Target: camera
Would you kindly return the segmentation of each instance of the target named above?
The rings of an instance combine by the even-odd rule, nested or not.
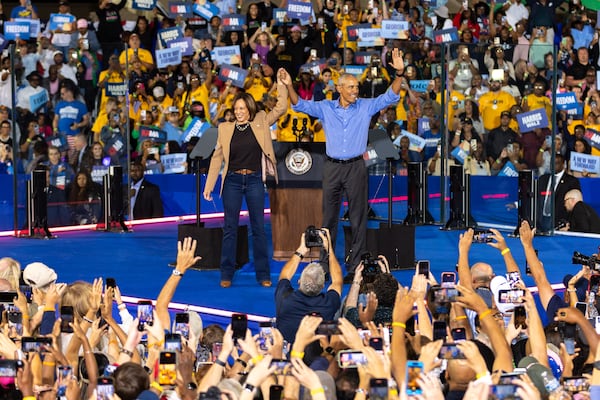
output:
[[[364,267],[363,270],[363,276],[372,276],[376,275],[381,272],[378,262],[379,258],[376,258],[371,255],[371,253],[367,252],[362,255],[361,258]]]
[[[493,237],[492,239],[493,234],[491,231],[487,230],[475,230],[473,236],[473,243],[489,243],[493,241]]]
[[[586,265],[595,270],[598,270],[597,266],[596,266],[600,261],[597,257],[598,256],[587,256],[579,252],[575,251],[574,252],[572,258],[572,264]]]
[[[323,243],[322,239],[319,234],[321,231],[324,235],[326,233],[321,229],[316,228],[316,227],[312,225],[308,226],[305,232],[305,243],[306,247],[310,248],[315,247],[323,247]]]

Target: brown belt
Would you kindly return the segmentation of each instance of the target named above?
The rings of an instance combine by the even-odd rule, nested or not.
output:
[[[256,172],[255,170],[247,169],[243,168],[245,169],[240,169],[233,171],[236,174],[247,175],[252,174]]]

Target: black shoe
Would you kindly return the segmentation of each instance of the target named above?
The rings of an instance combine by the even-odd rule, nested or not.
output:
[[[350,284],[353,282],[355,274],[353,273],[355,272],[348,272],[346,276],[344,277],[343,282],[345,284]]]

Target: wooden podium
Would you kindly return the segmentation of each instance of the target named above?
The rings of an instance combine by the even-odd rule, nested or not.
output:
[[[325,143],[300,143],[274,142],[274,148],[277,159],[277,168],[279,184],[275,185],[274,181],[268,183],[270,200],[273,250],[273,259],[280,261],[287,261],[298,247],[302,233],[311,225],[322,227],[322,171],[325,158]],[[309,258],[319,259],[319,250],[315,249],[310,253]]]

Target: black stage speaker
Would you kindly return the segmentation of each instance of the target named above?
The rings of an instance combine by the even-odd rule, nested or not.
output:
[[[178,241],[183,241],[184,238],[191,237],[197,241],[196,256],[200,256],[203,258],[191,268],[196,269],[219,269],[223,235],[223,229],[220,227],[211,228],[199,227],[195,224],[180,224],[178,227]],[[237,253],[236,258],[237,264],[236,268],[240,268],[249,261],[248,238],[248,228],[245,224],[238,227],[237,248]]]
[[[518,218],[517,225],[513,234],[514,236],[519,237],[519,228],[523,220],[524,221],[528,221],[530,226],[534,227],[537,222],[537,211],[536,207],[537,201],[537,180],[534,178],[532,170],[523,170],[518,172]]]
[[[384,255],[387,259],[392,270],[397,269],[414,269],[415,255],[415,225],[393,225],[389,228],[387,223],[381,223],[379,229],[367,229],[367,249],[373,256]],[[350,249],[352,248],[352,234],[350,226],[344,225],[345,245],[345,259],[348,259]]]

